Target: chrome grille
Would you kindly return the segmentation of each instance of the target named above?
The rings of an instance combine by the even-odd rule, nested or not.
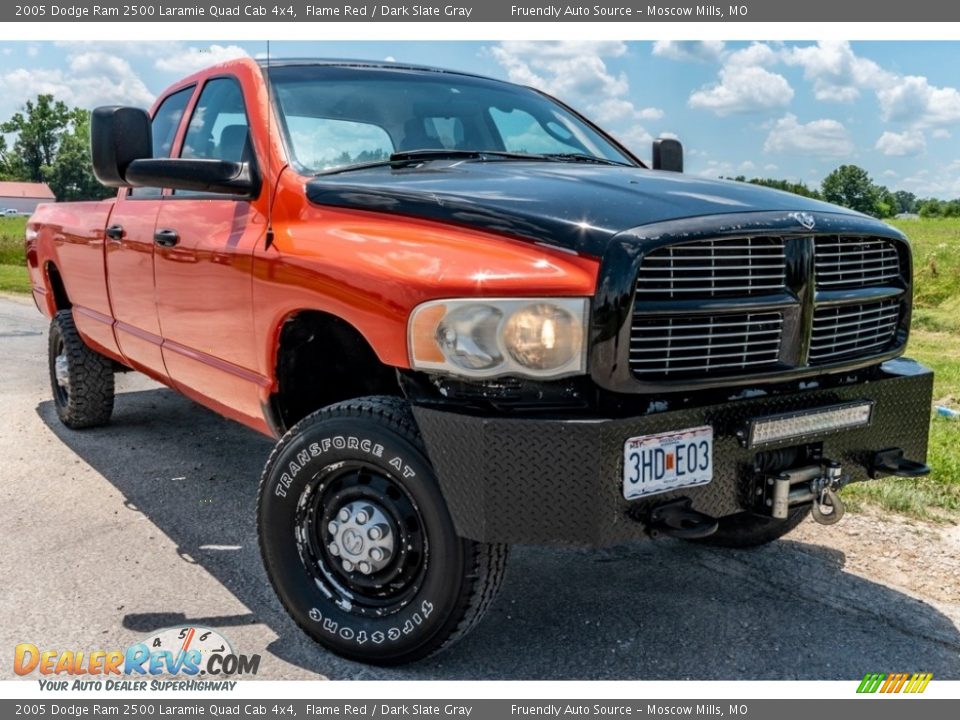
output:
[[[847,287],[854,288],[885,284],[898,280],[901,274],[899,255],[893,243],[888,239],[838,236],[827,236],[815,238],[815,258],[816,284],[818,288],[827,289]]]
[[[659,316],[634,316],[630,349],[630,365],[635,377],[642,379],[673,378],[707,373],[732,374],[742,370],[755,371],[777,366],[778,362],[784,316],[778,312],[763,312],[719,315]]]
[[[685,299],[695,295],[709,298],[721,296],[748,296],[780,292],[785,289],[785,259],[783,239],[778,237],[756,237],[707,240],[666,246],[652,251],[643,258],[637,281],[637,298],[644,300]]]
[[[884,350],[894,337],[900,317],[900,300],[893,299],[873,303],[816,308],[814,315],[812,334],[808,360],[811,365],[829,363],[853,356],[866,356]]]

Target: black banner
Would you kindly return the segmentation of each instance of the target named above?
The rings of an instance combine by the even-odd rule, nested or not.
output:
[[[522,2],[511,0],[458,1],[453,3],[411,2],[350,3],[327,0],[282,0],[249,3],[226,0],[210,3],[187,0],[125,0],[101,0],[94,2],[36,0],[23,3],[3,4],[0,8],[0,22],[242,22],[318,23],[325,22],[649,22],[944,22],[960,20],[960,4],[931,0],[918,0],[908,3],[879,0],[869,3],[837,3],[831,0],[807,0],[803,3],[739,1],[708,4],[667,2],[632,2],[628,0],[578,3]]]
[[[111,716],[146,718],[182,716],[211,718],[224,717],[234,719],[293,718],[363,718],[367,720],[388,720],[392,718],[432,718],[438,720],[464,720],[553,719],[610,720],[614,718],[681,717],[706,719],[725,718],[759,720],[807,720],[812,717],[856,717],[859,712],[873,720],[901,720],[908,713],[911,720],[938,720],[956,716],[960,701],[910,699],[908,711],[902,699],[784,700],[571,700],[369,700],[245,700],[239,699],[156,700],[141,697],[128,699],[0,701],[0,716],[7,718],[27,717],[42,720],[58,718],[89,718]]]

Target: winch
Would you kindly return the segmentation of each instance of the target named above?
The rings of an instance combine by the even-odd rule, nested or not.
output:
[[[844,516],[845,508],[838,491],[850,481],[849,475],[844,474],[840,462],[824,459],[819,463],[780,471],[765,477],[761,491],[764,503],[773,518],[786,519],[792,507],[812,502],[812,516],[817,523],[828,525],[836,523]]]

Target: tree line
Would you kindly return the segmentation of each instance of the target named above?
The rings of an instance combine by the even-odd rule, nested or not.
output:
[[[115,191],[101,185],[93,176],[90,149],[90,111],[78,107],[70,108],[50,94],[39,94],[0,126],[0,180],[9,180],[47,183],[58,201],[95,200],[113,195]],[[931,198],[920,199],[915,194],[902,190],[892,191],[885,186],[876,184],[865,170],[855,165],[842,165],[826,176],[818,188],[799,182],[769,178],[747,178],[743,175],[727,179],[770,187],[840,205],[876,217],[887,218],[903,213],[915,213],[923,217],[960,217],[960,198],[947,201]],[[9,146],[5,136],[13,136],[13,142]]]
[[[864,169],[855,165],[841,165],[825,177],[819,187],[810,187],[804,183],[768,178],[747,178],[742,175],[726,179],[774,188],[839,205],[879,218],[889,218],[901,214],[917,214],[923,217],[960,217],[960,199],[946,201],[934,198],[919,198],[913,193],[902,190],[892,191],[885,186],[876,184]]]

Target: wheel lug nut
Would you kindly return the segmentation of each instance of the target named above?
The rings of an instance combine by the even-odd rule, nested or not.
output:
[[[369,517],[365,510],[360,510],[357,514],[355,518],[357,525],[363,525],[368,521]]]
[[[380,548],[376,547],[369,551],[369,558],[375,562],[381,562],[384,558],[384,551]]]
[[[348,522],[350,519],[350,512],[345,508],[339,512],[338,519],[342,522]]]
[[[338,524],[334,521],[331,521],[327,527],[328,533],[335,536],[339,528]]]
[[[376,541],[382,539],[387,534],[388,530],[386,526],[381,523],[374,526],[369,529],[367,534],[369,539]]]
[[[350,561],[346,559],[342,559],[342,565],[343,569],[347,572],[352,572],[354,569],[354,564]]]
[[[365,561],[361,561],[357,567],[360,572],[364,574],[370,574],[371,570],[371,567],[369,563]]]
[[[328,550],[332,555],[336,556],[340,556],[340,550],[338,545],[334,541],[328,545]]]

